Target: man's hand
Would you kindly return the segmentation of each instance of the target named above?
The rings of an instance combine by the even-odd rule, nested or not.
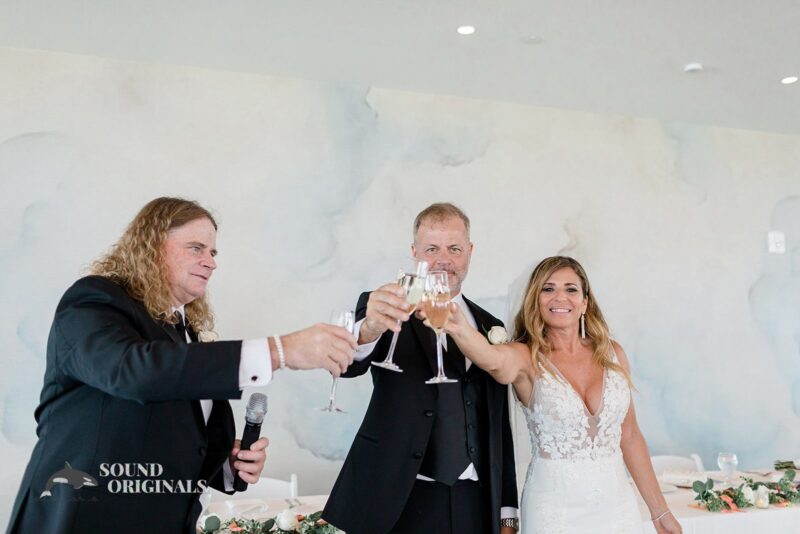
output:
[[[500,529],[500,534],[517,534],[517,530],[511,527],[505,526],[501,526]]]
[[[355,350],[357,346],[355,337],[343,327],[320,323],[305,329],[281,337],[287,367],[294,369],[313,369],[324,368],[337,377],[346,371],[348,366],[352,363]],[[271,348],[273,358],[278,353]],[[273,369],[277,368],[273,364]]]
[[[269,440],[265,437],[261,437],[260,439],[253,443],[249,450],[240,451],[241,441],[236,438],[229,460],[232,472],[239,475],[241,479],[249,484],[255,484],[259,480],[266,458],[266,449],[269,444]]]
[[[398,323],[408,320],[410,305],[406,302],[404,289],[398,283],[393,282],[384,285],[370,293],[367,305],[366,317],[361,326],[358,338],[360,344],[371,343],[380,337],[385,331],[390,330],[394,332],[399,332],[401,327]]]

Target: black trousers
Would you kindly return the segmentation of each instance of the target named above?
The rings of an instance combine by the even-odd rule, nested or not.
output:
[[[492,532],[488,493],[481,482],[459,480],[452,487],[441,483],[416,480],[406,505],[398,521],[389,534],[420,534],[424,533],[441,534],[486,534]]]

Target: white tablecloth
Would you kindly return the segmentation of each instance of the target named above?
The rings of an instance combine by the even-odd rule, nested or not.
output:
[[[796,534],[800,533],[800,506],[781,508],[772,506],[768,509],[749,508],[742,512],[732,513],[714,513],[690,507],[695,493],[687,488],[664,494],[668,504],[676,517],[682,525],[684,534],[758,534],[779,533]],[[243,499],[229,502],[235,504],[233,508],[224,502],[211,503],[210,510],[218,514],[224,519],[231,516],[231,511],[250,509],[250,516],[264,518],[273,517],[281,511],[290,507],[296,513],[307,514],[322,510],[327,500],[327,495],[301,496],[296,501]],[[654,534],[655,530],[650,520],[650,515],[644,503],[640,501],[640,508],[642,515],[645,534]]]
[[[795,534],[800,533],[800,506],[796,505],[791,507],[781,508],[771,506],[767,509],[748,508],[741,512],[729,513],[715,512],[693,508],[689,506],[694,500],[695,493],[689,489],[680,489],[676,491],[663,494],[671,510],[682,526],[684,534],[750,534],[787,533]],[[650,520],[649,512],[644,503],[640,501],[640,508],[645,526],[645,534],[652,534],[656,532]]]

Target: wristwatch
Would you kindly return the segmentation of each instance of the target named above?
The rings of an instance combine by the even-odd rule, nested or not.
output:
[[[519,530],[519,519],[517,518],[503,518],[500,522],[501,527],[510,527],[516,530]]]

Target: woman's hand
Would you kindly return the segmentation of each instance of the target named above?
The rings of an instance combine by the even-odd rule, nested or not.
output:
[[[447,334],[456,339],[468,333],[472,329],[460,307],[456,303],[450,302],[450,314],[447,321],[443,327],[443,331]],[[424,321],[425,326],[430,328],[431,326],[421,306],[416,313],[418,318]]]
[[[653,522],[657,533],[660,534],[682,534],[682,528],[671,512],[670,512],[658,520]]]

